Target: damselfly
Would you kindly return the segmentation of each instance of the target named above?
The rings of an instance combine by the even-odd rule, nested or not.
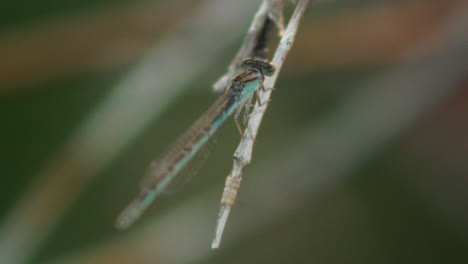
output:
[[[232,79],[230,85],[226,90],[213,104],[169,150],[160,160],[154,161],[149,166],[145,181],[142,184],[140,193],[124,210],[117,219],[115,224],[118,229],[124,229],[130,226],[134,221],[138,219],[151,203],[173,180],[190,162],[193,158],[203,147],[215,133],[229,116],[236,112],[234,117],[239,130],[240,126],[237,119],[242,110],[243,106],[249,106],[255,93],[260,89],[265,89],[263,86],[264,75],[271,76],[275,70],[274,65],[265,61],[256,59],[246,59],[241,63],[245,71]]]

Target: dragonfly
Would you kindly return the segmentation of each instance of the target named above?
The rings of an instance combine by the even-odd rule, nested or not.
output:
[[[215,101],[212,105],[169,149],[163,157],[150,163],[145,178],[141,185],[139,194],[122,212],[115,221],[115,225],[117,229],[125,229],[132,225],[145,211],[155,199],[159,196],[181,171],[183,171],[200,151],[214,135],[225,121],[234,113],[234,118],[238,129],[242,135],[241,126],[238,121],[238,117],[245,106],[247,114],[254,95],[256,94],[258,103],[261,104],[258,94],[260,89],[265,90],[263,83],[265,76],[272,76],[275,70],[274,65],[264,60],[253,58],[247,58],[242,61],[241,65],[245,71],[239,74],[232,79],[228,87]],[[246,120],[246,116],[244,116],[244,123]]]

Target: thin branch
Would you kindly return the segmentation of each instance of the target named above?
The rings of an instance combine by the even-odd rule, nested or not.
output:
[[[237,192],[241,181],[243,168],[250,163],[255,139],[263,117],[269,103],[259,105],[255,106],[249,120],[246,131],[233,157],[234,161],[232,170],[226,180],[226,183],[221,201],[220,209],[214,238],[212,244],[212,248],[214,249],[219,247],[224,229],[232,206],[234,204]],[[311,0],[301,0],[297,5],[283,36],[281,39],[272,61],[276,68],[274,75],[265,79],[264,86],[268,88],[273,88],[285,59],[293,44],[299,23],[311,2]],[[260,93],[259,102],[269,102],[272,89],[268,89]]]

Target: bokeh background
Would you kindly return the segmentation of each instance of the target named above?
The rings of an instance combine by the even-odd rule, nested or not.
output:
[[[136,225],[124,232],[115,231],[113,222],[118,213],[138,191],[139,181],[151,159],[160,155],[216,98],[211,85],[227,70],[261,1],[189,0],[164,1],[142,0],[46,1],[5,1],[0,10],[0,264],[38,263],[82,264],[95,263],[468,263],[468,14],[468,6],[464,0],[366,0],[356,1],[323,0],[314,2],[302,23],[293,48],[280,75],[255,146],[252,164],[246,168],[242,186],[219,250],[210,250],[220,197],[239,137],[233,121],[228,121],[210,150],[210,156],[196,175],[159,199]]]

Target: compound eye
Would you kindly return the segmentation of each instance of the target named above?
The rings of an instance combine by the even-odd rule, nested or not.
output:
[[[257,59],[247,58],[242,61],[242,64],[241,64],[244,69],[255,68],[259,70],[264,74],[268,76],[270,76],[274,73],[275,69],[274,65],[266,61],[261,60]]]
[[[251,68],[252,66],[256,65],[256,60],[254,59],[247,58],[242,61],[241,66],[245,69]]]
[[[272,76],[275,71],[275,66],[273,64],[269,63],[268,63],[262,67],[263,69],[263,73],[268,76]]]

